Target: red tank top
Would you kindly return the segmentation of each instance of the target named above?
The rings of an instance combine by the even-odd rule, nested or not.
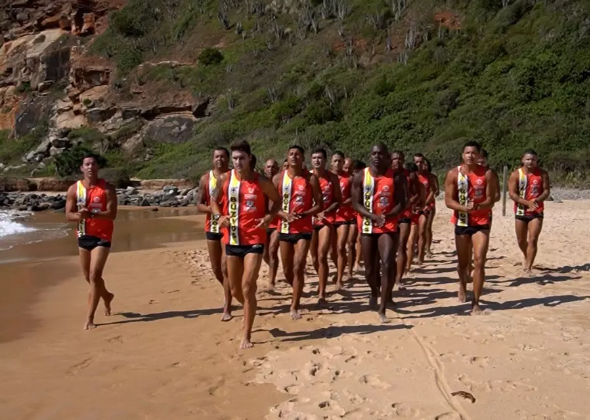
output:
[[[231,245],[248,245],[265,244],[266,240],[266,230],[261,228],[256,228],[260,221],[267,213],[265,196],[259,184],[259,175],[255,173],[252,180],[239,180],[234,170],[232,170],[223,185],[223,197],[222,202],[223,214],[229,217],[230,227],[223,229],[224,243]]]
[[[519,197],[525,200],[531,201],[539,197],[543,192],[543,182],[541,173],[538,169],[533,172],[526,174],[522,168],[518,169],[519,180],[518,184],[519,188]],[[539,202],[536,210],[532,211],[526,206],[515,203],[514,208],[515,214],[518,216],[542,215],[544,211],[544,202]]]
[[[279,193],[282,198],[281,210],[286,213],[290,213],[299,214],[312,208],[313,204],[313,192],[310,180],[311,173],[303,171],[302,175],[291,178],[287,171],[283,171],[278,188]],[[308,233],[312,232],[312,216],[306,216],[290,223],[281,218],[278,228],[280,233],[287,234]]]
[[[318,178],[322,194],[323,208],[324,210],[334,203],[334,186],[331,181],[329,177],[331,173],[326,171],[323,176],[316,175]],[[316,218],[312,218],[314,226],[321,226],[327,224],[333,224],[336,216],[335,212],[324,213],[325,218],[321,221]]]
[[[410,171],[406,169],[402,169],[401,173],[402,172],[406,178],[406,185],[408,193],[406,208],[401,215],[402,220],[403,219],[411,219],[413,214],[412,207],[410,203],[411,193],[411,182],[410,177],[411,173]]]
[[[457,182],[458,202],[462,205],[466,205],[468,200],[476,204],[483,203],[486,199],[486,188],[487,184],[486,175],[487,169],[479,167],[473,172],[469,174],[465,174],[461,172],[461,166],[458,166],[458,173]],[[489,225],[490,221],[490,209],[473,210],[471,213],[455,212],[454,219],[457,226],[476,226]]]
[[[392,169],[388,169],[384,175],[375,177],[371,173],[368,166],[363,173],[363,203],[366,209],[370,212],[377,215],[387,214],[395,207],[394,196],[394,174]],[[362,217],[361,215],[357,215],[359,230],[361,234],[372,234],[397,232],[398,216],[388,217],[383,226],[377,226],[371,219]]]
[[[347,204],[344,204],[339,207],[336,213],[335,221],[338,223],[342,223],[351,221],[355,216],[355,214],[351,203]],[[345,201],[350,199],[351,195],[352,179],[350,175],[343,173],[342,175],[338,175],[340,188],[342,197],[343,204]]]
[[[425,175],[418,173],[418,178],[420,183],[423,185],[426,192],[427,197],[430,191],[430,179],[429,175]],[[435,201],[433,200],[425,205],[427,209],[432,209],[434,206]]]
[[[205,205],[210,206],[211,200],[211,192],[216,188],[218,179],[215,176],[212,170],[207,174],[204,190]],[[217,233],[221,233],[218,223],[214,221],[211,221],[211,213],[206,213],[205,232]]]
[[[78,207],[85,207],[91,213],[97,213],[107,210],[107,198],[106,194],[107,184],[104,179],[99,179],[98,184],[90,188],[85,188],[81,180],[76,183],[76,199]],[[114,228],[114,224],[112,220],[100,219],[86,219],[79,222],[77,230],[78,236],[93,236],[111,242]]]

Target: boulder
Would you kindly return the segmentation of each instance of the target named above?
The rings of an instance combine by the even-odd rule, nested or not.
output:
[[[194,128],[197,121],[192,115],[187,113],[188,114],[176,114],[159,117],[149,122],[145,129],[145,137],[148,138],[157,143],[172,143],[177,144],[186,142],[192,137]]]
[[[66,137],[59,138],[56,136],[51,136],[50,138],[50,142],[53,147],[58,148],[66,148],[70,146],[71,145],[71,141]]]

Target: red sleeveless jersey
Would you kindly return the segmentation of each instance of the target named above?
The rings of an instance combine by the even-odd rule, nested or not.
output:
[[[335,219],[336,223],[343,223],[348,222],[354,219],[355,213],[351,203],[347,204],[342,204],[337,210]],[[339,184],[343,203],[351,197],[352,177],[346,173],[341,174],[343,175],[338,175],[339,180]]]
[[[230,227],[223,229],[224,243],[231,245],[249,245],[264,244],[266,240],[266,230],[262,228],[257,228],[259,221],[268,213],[266,209],[267,205],[265,196],[259,184],[259,174],[254,174],[251,180],[238,179],[234,169],[232,170],[225,181],[223,186],[222,207],[223,214],[229,218]]]
[[[543,183],[541,171],[537,169],[527,175],[521,167],[518,171],[519,179],[518,185],[519,197],[525,200],[531,201],[539,197],[543,192]],[[544,211],[544,202],[539,202],[536,210],[532,211],[526,206],[515,203],[514,206],[514,211],[517,216],[523,216],[542,215]]]
[[[303,171],[302,175],[291,178],[287,171],[283,171],[281,177],[281,181],[278,186],[278,190],[282,200],[281,209],[284,213],[300,214],[312,208],[313,204],[313,192],[310,180],[311,173]],[[287,234],[308,233],[312,232],[312,216],[306,216],[290,223],[281,218],[278,228],[280,233]]]
[[[406,185],[408,193],[406,208],[401,215],[402,220],[403,219],[411,219],[413,215],[412,207],[410,203],[411,193],[411,182],[410,178],[411,172],[405,168],[401,171],[406,178]]]
[[[384,175],[380,176],[372,176],[369,166],[363,171],[363,203],[366,209],[373,214],[380,215],[390,213],[396,204],[394,201],[394,174],[392,169],[388,169]],[[367,234],[392,233],[397,232],[398,222],[398,216],[388,217],[383,226],[377,226],[371,219],[362,217],[359,213],[357,218],[360,234]]]
[[[334,188],[336,187],[330,180],[330,172],[325,171],[324,176],[320,176],[316,175],[318,178],[322,194],[323,208],[324,210],[334,203]],[[335,212],[324,213],[325,218],[321,221],[316,218],[313,218],[313,224],[316,226],[322,226],[328,224],[333,224],[335,220],[336,214]]]
[[[426,196],[428,196],[430,189],[430,180],[429,175],[425,175],[418,173],[418,178],[420,183],[423,185],[426,192]],[[435,203],[435,201],[434,200],[429,203],[425,204],[426,209],[429,210],[433,208]]]
[[[81,180],[76,183],[76,199],[78,207],[84,207],[91,213],[95,213],[102,212],[107,210],[107,197],[106,193],[107,187],[107,182],[103,179],[99,179],[97,184],[90,188],[86,188]],[[100,219],[86,219],[79,222],[77,230],[78,236],[93,236],[111,242],[114,228],[114,223],[112,220]]]
[[[203,195],[204,195],[205,205],[210,206],[211,200],[211,191],[216,188],[218,179],[215,176],[212,170],[205,176],[205,183]],[[205,232],[217,233],[221,233],[218,223],[214,221],[211,221],[211,214],[207,212],[206,217],[205,228]]]
[[[473,172],[469,174],[463,174],[459,165],[457,181],[458,201],[461,205],[466,205],[467,201],[471,201],[475,204],[483,203],[486,199],[486,192],[487,182],[486,175],[487,169],[479,167]],[[490,209],[475,210],[470,213],[459,212],[455,211],[453,220],[457,226],[478,226],[489,225],[490,221]]]

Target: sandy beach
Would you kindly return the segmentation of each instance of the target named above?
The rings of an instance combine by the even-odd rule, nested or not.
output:
[[[368,311],[368,290],[360,273],[344,295],[330,294],[328,310],[314,307],[317,278],[309,265],[302,321],[291,321],[288,312],[290,290],[283,282],[280,268],[278,293],[265,293],[266,265],[259,279],[259,310],[253,333],[254,349],[238,351],[242,310],[236,309],[232,322],[219,322],[223,298],[220,285],[212,278],[204,242],[180,235],[182,242],[111,254],[104,277],[115,295],[112,317],[97,316],[98,329],[83,332],[87,289],[75,256],[60,256],[50,260],[0,264],[0,280],[5,290],[0,296],[0,408],[1,419],[220,419],[265,419],[316,420],[324,419],[533,420],[590,419],[585,399],[590,387],[590,263],[587,254],[590,232],[590,201],[566,201],[548,204],[535,275],[523,278],[511,211],[505,218],[496,207],[483,302],[486,315],[469,317],[469,305],[458,303],[452,229],[449,212],[440,202],[434,229],[433,258],[412,273],[407,291],[395,294],[398,310],[388,312],[391,324],[379,324],[376,313]],[[202,217],[189,215],[173,218],[185,223],[179,230],[202,229]]]

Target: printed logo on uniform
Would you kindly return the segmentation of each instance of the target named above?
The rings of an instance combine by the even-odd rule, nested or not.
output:
[[[482,185],[483,183],[484,182],[480,179],[477,179],[476,182],[477,185]]]
[[[386,184],[384,187],[383,185],[382,191],[386,192],[389,191],[389,188]]]
[[[299,185],[298,188],[299,191],[303,191],[305,189],[303,185]]]
[[[538,183],[539,183],[537,179],[534,179],[532,182],[533,185],[538,185]]]
[[[96,203],[100,202],[100,197],[95,197],[94,196],[93,201]]]

